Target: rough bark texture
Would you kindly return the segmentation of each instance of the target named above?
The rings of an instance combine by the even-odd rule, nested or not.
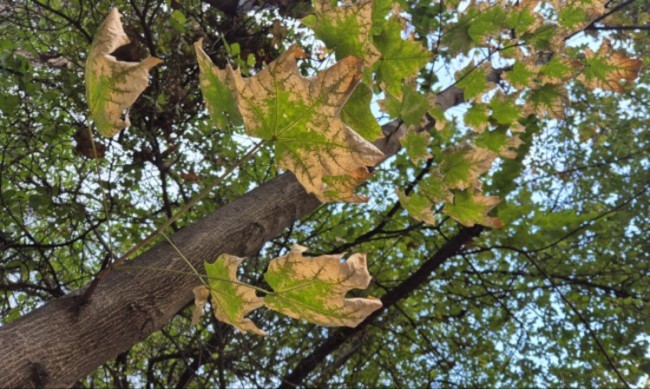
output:
[[[0,355],[4,356],[0,368],[0,387],[54,387],[69,386],[95,369],[99,365],[125,351],[165,325],[175,314],[192,300],[192,288],[199,283],[195,276],[162,271],[129,270],[126,264],[124,270],[111,272],[98,285],[89,302],[83,303],[82,290],[52,301],[15,322],[0,329]],[[256,189],[173,235],[172,239],[184,254],[198,267],[225,252],[238,256],[248,256],[256,253],[265,242],[277,236],[286,228],[315,209],[320,203],[314,196],[307,194],[292,174],[285,174]],[[187,266],[176,252],[166,243],[162,243],[131,261],[130,266],[167,269],[186,272]],[[400,150],[399,139],[405,129],[394,121],[382,126],[385,138],[374,143],[385,153],[387,158]],[[449,88],[439,95],[438,102],[444,110],[463,101],[463,91],[457,88]]]

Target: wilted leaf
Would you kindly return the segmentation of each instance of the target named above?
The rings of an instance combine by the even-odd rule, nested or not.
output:
[[[306,79],[299,74],[295,59],[305,55],[298,46],[293,46],[252,78],[245,78],[228,68],[232,75],[236,92],[236,100],[244,121],[248,134],[270,141],[274,144],[279,167],[291,170],[306,190],[314,194],[322,201],[336,201],[361,202],[367,199],[354,194],[354,188],[371,176],[366,166],[375,166],[384,156],[377,148],[348,127],[340,119],[341,108],[353,91],[360,78],[361,61],[354,57],[347,57],[328,69],[321,72],[314,78]]]
[[[118,61],[111,53],[130,42],[123,29],[118,10],[114,7],[99,28],[92,42],[85,69],[86,93],[89,107],[97,128],[101,135],[111,137],[130,125],[129,117],[126,112],[148,85],[148,71],[162,61],[153,57],[147,58],[140,62],[132,62]]]
[[[501,228],[502,224],[499,218],[487,216],[488,212],[494,208],[500,201],[499,197],[491,196],[484,196],[469,190],[465,191],[460,191],[455,193],[453,202],[445,204],[443,212],[468,228],[478,224],[494,228]]]
[[[93,139],[91,136],[90,128],[84,127],[76,132],[73,137],[76,142],[75,148],[75,152],[79,154],[92,159],[99,158],[103,158],[105,154],[106,146],[103,144]]]
[[[194,288],[193,291],[194,297],[194,304],[195,306],[192,315],[191,324],[196,325],[199,321],[203,313],[204,308],[210,295],[210,289],[202,285]]]
[[[211,118],[217,128],[226,128],[232,125],[239,125],[243,124],[242,119],[230,86],[233,80],[229,76],[230,72],[217,68],[202,48],[202,39],[194,43],[194,46],[200,70],[199,78],[201,91]]]
[[[226,254],[221,254],[213,264],[205,263],[205,267],[214,314],[217,319],[233,326],[244,332],[250,332],[260,335],[267,335],[249,319],[243,317],[248,313],[264,305],[264,301],[256,295],[255,289],[237,280],[236,272],[243,259]],[[205,299],[205,286],[200,286],[194,289],[195,301],[198,301],[197,308]],[[196,315],[196,309],[193,319]]]
[[[621,93],[625,91],[622,81],[628,84],[635,80],[640,71],[642,64],[641,60],[628,58],[620,52],[612,50],[611,44],[607,39],[601,46],[597,54],[587,48],[585,55],[587,59],[586,67],[583,73],[578,78],[584,85],[592,90],[598,88],[617,92]]]
[[[266,296],[264,301],[268,307],[294,318],[306,320],[313,323],[326,326],[344,326],[355,327],[369,315],[381,307],[381,300],[374,298],[345,298],[345,294],[352,289],[366,289],[372,279],[367,270],[365,254],[355,254],[341,264],[341,255],[325,255],[307,259],[301,255],[307,248],[295,245],[289,254],[271,261],[265,279],[275,292]]]

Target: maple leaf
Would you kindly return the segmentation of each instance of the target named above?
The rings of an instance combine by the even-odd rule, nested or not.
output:
[[[621,79],[630,84],[638,75],[642,65],[642,61],[638,59],[629,59],[619,51],[613,51],[609,40],[605,40],[596,54],[592,50],[586,49],[585,54],[587,60],[586,68],[583,74],[579,75],[578,80],[592,90],[598,88],[623,93],[625,90],[621,83]]]
[[[471,187],[479,189],[482,183],[478,180],[479,176],[487,172],[491,167],[496,155],[486,149],[466,145],[447,149],[443,154],[440,166],[440,170],[444,178],[444,182],[451,188],[464,189]]]
[[[418,193],[408,196],[403,191],[396,190],[396,193],[402,206],[408,213],[412,217],[416,220],[432,225],[436,225],[436,219],[434,214],[433,214],[431,201],[427,198]]]
[[[244,332],[250,332],[260,335],[267,335],[264,331],[260,329],[248,318],[243,318],[246,314],[264,305],[264,301],[257,296],[254,288],[237,280],[236,272],[243,259],[227,254],[221,254],[213,264],[205,263],[205,267],[207,275],[209,288],[205,286],[198,286],[193,290],[195,297],[195,309],[192,320],[197,322],[209,294],[211,298],[214,315],[219,320],[235,327]]]
[[[307,249],[295,244],[289,254],[272,260],[265,275],[265,279],[275,292],[264,297],[265,304],[272,309],[297,319],[303,319],[313,323],[325,326],[344,326],[355,327],[369,315],[381,307],[381,300],[374,298],[345,298],[345,294],[353,288],[366,289],[372,279],[367,270],[365,254],[355,254],[341,264],[341,255],[325,255],[307,259],[301,255]]]
[[[541,117],[546,116],[557,119],[563,119],[565,115],[565,110],[570,104],[570,102],[566,88],[563,84],[548,84],[548,83],[536,88],[528,91],[524,109],[524,114],[535,114]]]
[[[603,15],[606,11],[606,5],[610,2],[607,0],[549,0],[549,3],[553,5],[557,11],[560,26],[571,31],[577,31],[587,26],[595,19]]]
[[[216,67],[202,48],[202,39],[194,43],[194,45],[200,72],[199,78],[201,91],[204,98],[207,109],[215,125],[219,128],[227,128],[230,124],[237,125],[242,125],[242,119],[236,104],[235,98],[231,91],[232,78],[228,77],[229,73],[221,70]]]
[[[402,39],[402,26],[398,17],[392,17],[385,22],[380,33],[373,36],[373,42],[381,54],[381,58],[372,66],[376,71],[377,82],[381,85],[384,90],[394,96],[401,97],[402,93],[401,85],[403,80],[417,75],[419,71],[432,57],[431,53],[418,42],[416,41]]]
[[[409,131],[404,137],[400,139],[400,143],[404,146],[411,162],[415,165],[422,161],[432,158],[432,154],[428,151],[428,147],[431,142],[431,136],[426,131],[420,132]]]
[[[493,196],[484,196],[480,193],[469,190],[464,191],[455,192],[453,202],[444,205],[443,212],[468,228],[478,224],[494,228],[502,228],[502,223],[497,217],[491,217],[487,215],[500,201],[499,197]]]
[[[305,189],[324,202],[332,201],[362,202],[368,200],[353,193],[354,189],[371,175],[366,166],[373,166],[383,159],[382,152],[343,123],[340,118],[341,108],[345,103],[360,79],[361,60],[349,56],[310,79],[300,76],[295,59],[305,55],[298,46],[293,46],[254,77],[244,78],[229,67],[225,68],[232,78],[236,101],[248,134],[272,142],[275,146],[278,167],[291,170]]]
[[[431,114],[437,107],[437,103],[436,96],[432,94],[420,94],[413,82],[404,82],[401,87],[403,92],[400,98],[387,93],[385,99],[378,101],[381,110],[396,118],[400,118],[408,126],[413,126],[424,125],[428,121],[425,115],[427,112]]]
[[[133,62],[119,61],[110,54],[120,47],[129,43],[130,41],[124,30],[120,21],[121,16],[116,8],[113,8],[99,28],[92,42],[85,68],[85,79],[87,100],[93,118],[99,132],[102,136],[111,137],[130,125],[128,113],[124,114],[148,85],[148,74],[149,70],[162,62],[159,58],[149,57],[140,62]]]
[[[337,59],[341,59],[351,55],[361,59],[365,66],[371,66],[381,55],[370,40],[372,23],[367,22],[372,19],[373,11],[373,0],[362,0],[355,3],[345,2],[340,5],[333,4],[331,0],[321,0],[314,3],[314,14],[302,19],[303,24],[313,29],[316,37],[323,41],[327,47],[334,50]]]
[[[506,127],[500,126],[495,129],[490,131],[486,131],[480,134],[475,140],[475,145],[485,148],[499,156],[505,158],[514,158],[518,155],[516,151],[523,142],[518,135],[511,136],[507,134],[508,128]],[[514,127],[510,131],[517,130]]]
[[[344,123],[349,126],[366,140],[373,141],[383,136],[381,128],[370,108],[373,95],[371,90],[367,85],[360,83],[354,91],[342,109],[340,116]]]

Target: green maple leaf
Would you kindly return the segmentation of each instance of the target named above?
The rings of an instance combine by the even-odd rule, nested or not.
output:
[[[565,110],[569,105],[569,99],[567,90],[563,84],[554,84],[548,83],[527,92],[525,108],[524,112],[528,114],[535,114],[541,117],[547,116],[552,118],[563,119]]]
[[[199,79],[201,91],[211,118],[217,128],[226,128],[232,125],[239,125],[243,124],[242,118],[237,106],[235,99],[231,91],[232,87],[231,85],[232,81],[228,76],[229,73],[219,70],[213,63],[209,57],[202,49],[202,39],[194,44],[195,49],[200,71]]]
[[[516,150],[522,143],[521,139],[516,135],[512,136],[508,135],[506,127],[499,127],[490,131],[486,131],[482,133],[475,139],[475,143],[477,146],[485,148],[498,155],[505,158],[515,158],[517,154]]]
[[[425,161],[433,156],[429,152],[428,147],[431,142],[431,136],[426,132],[419,132],[409,131],[405,137],[400,140],[400,142],[405,148],[411,162],[416,165],[421,161]]]
[[[470,65],[465,69],[457,73],[457,77],[461,80],[457,82],[457,87],[463,89],[465,99],[469,100],[476,96],[485,92],[488,87],[487,77],[484,69],[475,67],[474,65]]]
[[[421,124],[425,116],[425,113],[433,111],[435,104],[435,98],[418,92],[415,87],[407,83],[402,83],[402,94],[401,98],[392,95],[387,93],[385,99],[380,101],[379,104],[383,111],[387,113],[392,117],[397,118],[401,118],[406,126],[415,126]]]
[[[383,136],[381,128],[370,108],[373,94],[371,90],[365,84],[360,83],[345,104],[341,112],[341,120],[365,139],[371,141],[373,141]]]
[[[193,316],[193,322],[197,322],[209,294],[210,295],[214,314],[217,319],[233,326],[244,332],[250,332],[260,335],[267,335],[261,330],[249,319],[243,317],[250,312],[264,305],[264,301],[257,296],[254,288],[237,280],[236,272],[243,259],[226,254],[221,254],[213,264],[205,263],[205,268],[209,287],[201,286],[194,289],[196,307]]]
[[[480,188],[481,184],[478,177],[488,171],[497,155],[485,149],[468,146],[461,146],[448,149],[443,153],[440,165],[440,171],[444,179],[445,184],[451,188],[464,189],[472,187],[476,188]]]
[[[413,219],[432,225],[436,225],[436,219],[432,209],[432,202],[426,197],[418,193],[413,194],[409,196],[397,189],[396,193],[402,206]]]
[[[450,55],[463,54],[467,54],[470,49],[475,46],[472,38],[469,33],[469,29],[472,16],[473,18],[473,9],[470,7],[470,12],[461,15],[457,23],[454,24],[446,30],[442,38],[442,43],[448,50]]]
[[[494,208],[500,201],[499,197],[491,196],[483,196],[482,194],[468,190],[464,191],[459,191],[455,193],[453,202],[444,205],[443,212],[468,228],[478,224],[494,228],[499,228],[503,225],[498,218],[488,216],[488,212]]]
[[[361,59],[367,67],[373,64],[379,57],[379,53],[371,42],[370,37],[372,24],[367,22],[373,18],[373,0],[362,0],[355,3],[344,2],[340,7],[328,0],[321,0],[314,3],[314,14],[302,19],[303,24],[313,29],[316,37],[323,41],[328,48],[334,50],[337,59],[341,59],[351,55]]]
[[[517,105],[513,96],[506,96],[500,92],[490,101],[489,106],[492,110],[492,116],[499,124],[508,125],[516,121],[519,117],[521,113],[521,107]]]
[[[527,66],[523,63],[519,61],[516,61],[513,66],[512,70],[506,72],[505,76],[506,80],[510,82],[513,86],[519,90],[529,86],[531,78],[536,75],[536,72],[529,70]]]
[[[341,264],[341,255],[327,255],[311,258],[301,256],[306,248],[294,245],[289,254],[272,260],[264,277],[275,292],[264,297],[265,304],[270,308],[294,318],[301,319],[323,326],[344,326],[355,327],[369,315],[381,307],[381,300],[374,298],[345,298],[345,294],[352,289],[366,289],[372,279],[367,270],[365,254],[355,254]]]
[[[473,128],[477,132],[483,132],[486,128],[488,124],[489,115],[487,106],[482,103],[478,103],[474,102],[470,107],[464,116],[464,120],[465,124]]]
[[[381,54],[381,58],[374,64],[377,80],[379,84],[384,86],[385,91],[395,96],[400,97],[402,92],[401,88],[402,80],[415,76],[419,71],[431,58],[430,52],[423,47],[420,43],[415,41],[403,40],[401,36],[401,24],[395,17],[386,21],[380,34],[373,36],[375,45]]]
[[[148,73],[150,69],[161,63],[159,59],[152,57],[147,58],[140,62],[132,62],[118,61],[111,53],[130,42],[120,22],[121,15],[114,7],[98,29],[91,46],[85,68],[85,81],[87,101],[93,118],[99,132],[103,136],[112,137],[131,124],[127,111],[148,85]]]

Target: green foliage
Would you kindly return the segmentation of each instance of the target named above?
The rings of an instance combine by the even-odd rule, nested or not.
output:
[[[401,26],[399,20],[392,18],[384,23],[381,33],[374,36],[374,44],[382,55],[375,64],[377,82],[384,87],[387,92],[395,96],[401,96],[401,84],[404,79],[415,76],[418,72],[431,58],[430,54],[419,42],[404,40],[401,37]]]

